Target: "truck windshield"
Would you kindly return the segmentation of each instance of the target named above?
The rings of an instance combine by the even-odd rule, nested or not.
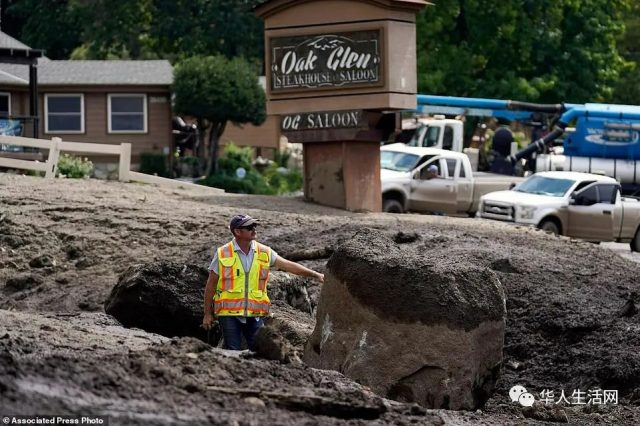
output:
[[[409,171],[413,169],[418,162],[419,156],[417,155],[394,151],[381,151],[381,168],[398,171]]]
[[[561,197],[565,195],[570,188],[574,185],[575,181],[570,179],[563,179],[546,177],[534,175],[517,185],[513,190],[519,192],[543,195],[557,197]]]
[[[420,147],[434,147],[438,145],[440,132],[440,128],[431,126],[424,125],[420,125],[416,130],[411,139],[406,145]]]
[[[411,138],[407,144],[407,145],[417,147],[421,146],[421,142],[423,138],[423,136],[426,131],[428,127],[424,125],[419,125],[415,130],[412,137]]]

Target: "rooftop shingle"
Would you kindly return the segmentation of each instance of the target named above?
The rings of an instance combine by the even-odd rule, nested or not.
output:
[[[10,36],[4,32],[0,31],[0,48],[19,49],[26,50],[30,50],[31,48],[23,43]]]
[[[167,60],[90,60],[76,61],[38,60],[38,86],[70,85],[171,85],[173,81],[172,65]],[[15,85],[28,85],[28,66],[5,64],[0,64],[0,83]],[[2,75],[5,73],[11,76]]]

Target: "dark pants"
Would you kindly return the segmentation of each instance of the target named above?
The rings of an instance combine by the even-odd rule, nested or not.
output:
[[[224,346],[226,349],[237,350],[241,350],[242,340],[243,335],[250,350],[254,351],[254,340],[258,330],[264,325],[263,318],[246,318],[246,323],[242,323],[237,317],[231,316],[219,316],[218,320],[222,328],[224,339]]]

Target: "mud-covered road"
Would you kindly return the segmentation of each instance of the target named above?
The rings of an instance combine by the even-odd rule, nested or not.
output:
[[[175,189],[93,180],[45,180],[39,178],[0,174],[0,415],[59,414],[109,415],[113,424],[544,424],[542,419],[566,420],[571,424],[640,425],[640,315],[635,307],[640,301],[637,254],[619,253],[620,246],[604,247],[526,229],[481,220],[416,215],[358,214],[312,205],[298,199],[214,194],[196,189]],[[480,412],[427,411],[417,406],[386,401],[336,372],[328,372],[229,353],[190,338],[173,339],[123,327],[104,313],[104,303],[120,274],[132,265],[161,261],[207,264],[210,248],[229,240],[228,219],[236,213],[247,213],[262,220],[258,238],[286,257],[305,252],[328,253],[363,228],[375,228],[391,235],[416,232],[425,257],[435,250],[446,253],[452,260],[465,258],[496,272],[507,294],[507,326],[503,369],[495,394]],[[557,401],[563,390],[571,404],[540,404],[528,410],[509,400],[508,390],[519,384],[538,397],[543,390],[553,391]],[[618,403],[583,405],[570,398],[574,391],[587,392],[599,389],[617,391]],[[327,257],[301,262],[323,271]],[[316,297],[320,289],[310,282],[309,294]]]

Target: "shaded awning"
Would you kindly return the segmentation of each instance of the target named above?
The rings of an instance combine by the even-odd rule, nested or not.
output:
[[[0,48],[0,63],[8,63],[26,65],[32,65],[37,63],[37,59],[44,56],[44,52],[41,50],[31,49],[9,48]]]

